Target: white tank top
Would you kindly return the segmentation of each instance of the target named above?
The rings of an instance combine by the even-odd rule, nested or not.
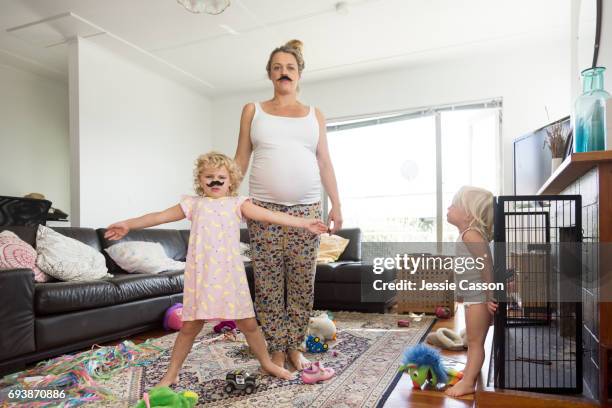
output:
[[[314,107],[310,107],[308,115],[304,117],[285,117],[273,115],[264,112],[259,103],[255,103],[255,112],[251,125],[250,135],[253,148],[253,158],[249,183],[249,195],[253,198],[261,201],[285,205],[310,204],[321,201],[321,184],[316,152],[319,139],[319,126]]]

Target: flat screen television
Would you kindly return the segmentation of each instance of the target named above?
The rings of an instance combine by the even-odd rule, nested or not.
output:
[[[551,175],[551,163],[552,157],[549,149],[544,146],[547,129],[554,124],[561,122],[566,129],[566,134],[569,134],[571,129],[570,117],[569,116],[515,139],[514,144],[514,195],[534,195],[542,186]]]

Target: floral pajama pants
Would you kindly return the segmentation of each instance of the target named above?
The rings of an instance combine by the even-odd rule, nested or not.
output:
[[[249,220],[248,225],[254,274],[255,294],[255,310],[269,348],[270,352],[298,349],[305,337],[314,300],[314,283],[319,242],[319,236],[301,228],[289,227]],[[287,206],[253,200],[254,204],[272,210],[303,218],[321,218],[321,203]]]

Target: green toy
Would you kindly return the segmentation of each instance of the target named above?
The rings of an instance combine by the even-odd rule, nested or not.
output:
[[[198,395],[192,391],[183,391],[179,393],[174,392],[168,387],[153,387],[150,391],[143,394],[143,399],[138,402],[133,408],[194,408],[198,401]]]
[[[457,383],[463,377],[463,373],[453,369],[446,369],[442,363],[441,357],[438,351],[427,346],[421,343],[409,348],[404,351],[400,371],[406,372],[410,377],[413,385],[413,389],[420,389],[429,388],[438,389],[440,385],[451,386]]]

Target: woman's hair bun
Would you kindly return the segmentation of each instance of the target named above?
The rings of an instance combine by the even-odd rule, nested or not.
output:
[[[287,47],[293,48],[297,50],[298,50],[301,54],[303,49],[303,45],[302,41],[295,39],[289,41],[284,45]]]

